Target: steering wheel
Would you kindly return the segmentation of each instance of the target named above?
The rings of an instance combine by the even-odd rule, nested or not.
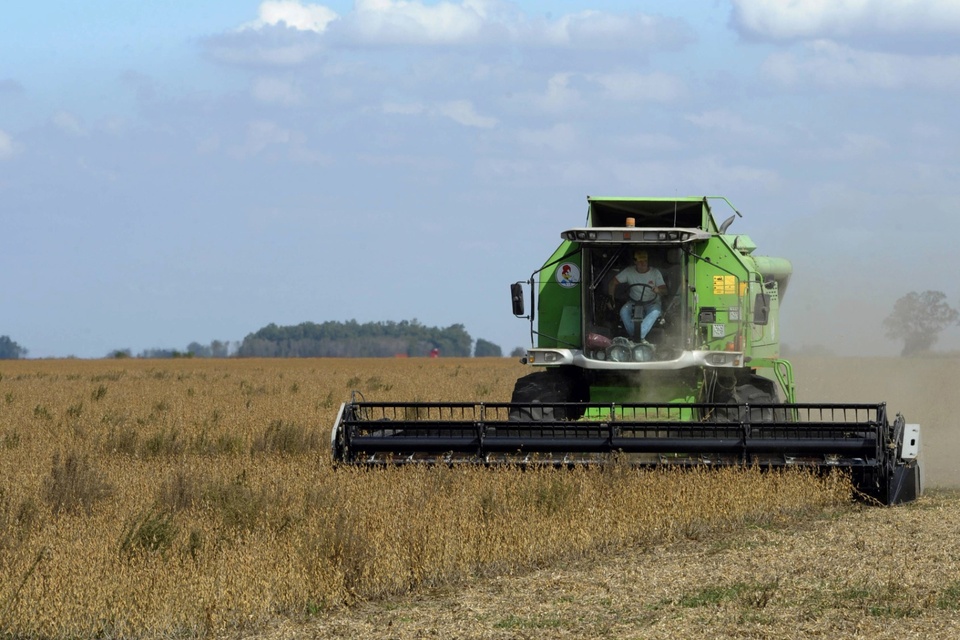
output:
[[[634,299],[632,295],[627,296],[635,302],[644,304],[654,302],[659,295],[656,291],[655,287],[645,283],[634,283],[636,284],[631,284],[628,291],[632,294],[634,288],[640,287],[641,289],[639,300]],[[647,296],[647,288],[655,295],[652,299],[646,300]]]
[[[647,284],[643,283],[632,284],[628,283],[618,283],[615,288],[613,294],[613,299],[617,301],[621,304],[634,299],[629,295],[635,287],[648,288],[655,291],[653,287]],[[646,291],[641,291],[641,297],[646,297]]]

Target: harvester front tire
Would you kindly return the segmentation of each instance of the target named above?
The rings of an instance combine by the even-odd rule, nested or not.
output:
[[[524,405],[540,404],[544,406],[518,406],[511,409],[509,416],[510,421],[525,422],[537,422],[572,419],[580,417],[566,407],[555,406],[559,403],[576,402],[580,400],[578,392],[578,381],[562,369],[549,369],[524,376],[518,379],[515,385],[511,400],[511,404]]]
[[[750,404],[750,422],[773,422],[783,418],[779,414],[783,411],[778,411],[771,407],[756,408],[752,405],[763,405],[782,404],[773,382],[761,376],[751,375],[747,380],[736,385],[734,389],[729,390],[715,401],[722,403],[734,403],[738,405]],[[732,410],[722,410],[717,412],[716,418],[718,422],[741,422],[740,408]]]

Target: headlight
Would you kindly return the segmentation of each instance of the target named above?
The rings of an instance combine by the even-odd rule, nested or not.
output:
[[[627,347],[620,345],[616,345],[611,347],[608,351],[609,360],[616,362],[628,362],[630,357],[630,352]]]

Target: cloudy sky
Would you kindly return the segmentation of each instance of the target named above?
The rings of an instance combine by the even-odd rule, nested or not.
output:
[[[897,354],[900,345],[884,340],[881,323],[899,297],[910,291],[939,290],[960,308],[957,212],[960,208],[960,3],[952,0],[698,0],[680,3],[637,0],[360,0],[352,1],[160,0],[153,2],[48,0],[5,6],[0,53],[0,330],[36,356],[102,357],[114,349],[185,348],[191,341],[237,340],[271,322],[417,320],[432,327],[463,323],[470,334],[510,349],[529,344],[529,325],[510,314],[509,283],[527,278],[558,244],[560,230],[583,224],[586,195],[726,195],[743,214],[730,231],[749,233],[763,254],[791,258],[795,273],[784,301],[783,339],[793,346],[821,344],[840,353]],[[960,348],[960,327],[943,333],[939,347]]]

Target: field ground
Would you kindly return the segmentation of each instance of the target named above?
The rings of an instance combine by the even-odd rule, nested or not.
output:
[[[938,359],[810,358],[795,360],[799,402],[887,403],[889,410],[922,425],[922,458],[928,495],[914,504],[888,509],[849,505],[835,487],[813,487],[802,478],[732,477],[711,472],[681,476],[533,474],[334,472],[329,465],[329,431],[340,403],[356,388],[372,401],[507,401],[515,379],[529,370],[507,359],[152,361],[0,361],[0,637],[329,638],[467,638],[960,637],[960,472],[957,427],[960,357]]]
[[[858,638],[887,639],[960,637],[960,493],[939,490],[910,505],[888,508],[849,506],[790,527],[750,528],[661,547],[586,558],[576,562],[358,606],[315,620],[278,622],[271,629],[247,638],[286,640],[302,638],[446,638],[457,639],[560,638],[578,639],[607,638]]]

